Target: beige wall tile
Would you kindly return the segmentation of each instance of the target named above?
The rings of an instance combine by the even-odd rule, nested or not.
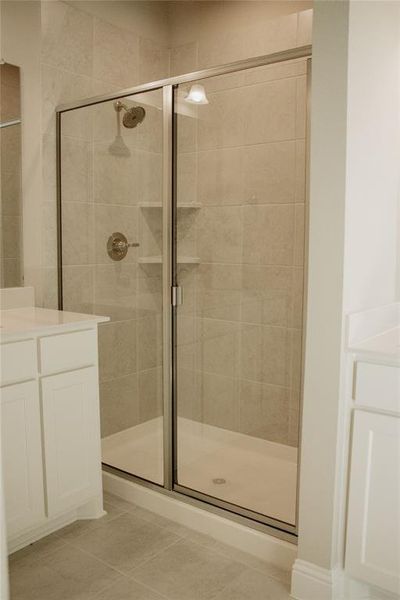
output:
[[[19,125],[14,127],[9,127],[1,130],[1,147],[2,151],[1,162],[1,168],[2,172],[7,172],[20,171],[21,167],[21,129]]]
[[[134,193],[137,197],[139,202],[153,204],[162,202],[162,154],[158,153],[142,151],[137,151],[135,158],[137,162],[137,167],[136,172],[137,178],[133,185]]]
[[[290,377],[291,351],[292,348],[290,331],[285,328],[244,324],[241,325],[241,377],[244,379],[252,380],[257,382],[289,387]]]
[[[197,190],[197,170],[198,154],[194,152],[188,153],[180,153],[178,157],[179,165],[177,176],[177,204],[198,203]],[[181,216],[185,216],[183,212]]]
[[[153,315],[147,318],[138,318],[137,323],[136,331],[137,337],[137,349],[138,371],[146,370],[161,366],[162,364],[162,321],[161,314]]]
[[[242,379],[240,382],[240,431],[246,434],[276,442],[283,443],[287,443],[288,439],[289,421],[289,400],[290,390],[287,388],[259,383]]]
[[[200,151],[198,154],[198,192],[199,202],[205,205],[227,205],[242,204],[248,192],[245,186],[245,171],[244,160],[245,150],[242,148],[219,148],[219,149]]]
[[[180,359],[180,355],[178,353],[177,394],[177,413],[179,417],[190,419],[197,421],[203,421],[203,405],[200,391],[201,375],[193,369],[183,367]]]
[[[198,252],[202,262],[240,263],[242,254],[242,209],[239,207],[230,207],[206,207],[202,208],[198,217],[197,244]]]
[[[197,42],[192,42],[179,46],[175,46],[170,49],[170,74],[171,76],[194,72],[197,68]]]
[[[242,112],[246,115],[245,144],[253,144],[294,139],[296,131],[296,79],[289,78],[252,86],[246,87]]]
[[[51,267],[55,268],[57,265],[57,208],[55,202],[44,202],[42,208],[42,220],[45,234],[42,240],[42,259],[44,267]],[[69,240],[69,232],[68,232],[66,245],[68,249],[67,251],[68,259],[71,259],[70,245]],[[88,242],[87,232],[82,246],[87,247]],[[74,232],[72,232],[72,237],[74,237]],[[88,262],[87,260],[83,262]]]
[[[257,56],[281,51],[296,46],[297,20],[297,13],[293,14],[271,19],[260,19],[248,28],[245,35],[244,50],[246,57]]]
[[[93,58],[93,78],[109,82],[118,85],[122,88],[127,87],[131,87],[139,82],[139,67],[138,63],[139,47],[139,41],[137,36],[128,30],[124,30],[99,19],[95,18],[94,23]]]
[[[186,209],[178,210],[177,239],[177,244],[178,256],[197,256],[196,229],[197,215],[197,211]]]
[[[163,414],[162,378],[162,370],[161,366],[156,368],[144,371],[140,371],[138,375],[139,379],[139,413],[140,423],[157,417]]]
[[[20,216],[22,211],[21,182],[21,173],[17,171],[8,172],[1,170],[1,186],[0,209],[1,214],[7,216]]]
[[[197,286],[196,309],[197,315],[201,317],[234,321],[240,320],[241,310],[242,284],[242,273],[243,267],[240,265],[226,265],[204,263],[198,266],[197,277]]]
[[[209,104],[199,106],[198,137],[199,149],[203,150],[222,147],[242,145],[248,136],[248,130],[251,126],[253,116],[249,114],[247,108],[248,104],[246,99],[250,88],[238,88],[209,94]],[[251,113],[255,112],[253,104]],[[248,143],[253,143],[249,137]]]
[[[192,116],[185,115],[178,112],[177,125],[177,147],[179,153],[197,151],[198,125],[198,120]]]
[[[249,85],[293,77],[305,74],[306,72],[306,62],[303,58],[298,60],[288,61],[282,63],[274,64],[247,70],[243,73],[243,85]]]
[[[94,256],[93,221],[93,205],[87,203],[71,202],[63,203],[62,212],[63,244],[63,265],[77,265],[92,264]]]
[[[202,416],[205,423],[226,429],[237,431],[239,424],[239,405],[238,380],[224,375],[202,371],[199,384],[201,391],[202,405],[203,409]]]
[[[41,6],[42,14],[42,62],[60,68],[80,74],[90,76],[92,72],[93,58],[92,39],[93,33],[93,18],[86,13],[72,7],[63,2],[54,1],[50,2],[43,2]]]
[[[94,279],[92,266],[65,266],[63,269],[63,289],[64,309],[75,312],[88,313],[93,313],[93,285]]]
[[[198,41],[198,68],[202,69],[235,61],[244,58],[246,52],[243,36],[240,32],[220,28],[217,35],[213,35],[201,37]]]
[[[3,258],[14,259],[20,258],[21,231],[22,223],[21,217],[17,216],[4,216],[3,214],[2,219],[3,248]]]
[[[295,199],[296,150],[294,141],[249,146],[244,149],[245,201],[251,204],[280,203],[292,203]]]
[[[239,363],[239,352],[240,332],[238,323],[211,319],[203,319],[196,319],[196,369],[209,372],[228,376],[233,378],[237,375]]]
[[[306,111],[307,105],[306,101],[307,93],[307,87],[306,76],[301,77],[297,78],[296,105],[296,138],[302,139],[306,137]]]
[[[131,375],[102,382],[100,386],[100,407],[101,429],[101,436],[104,437],[131,427],[139,423],[138,378],[137,374],[131,374]]]
[[[304,204],[296,204],[295,209],[295,233],[294,256],[294,265],[298,266],[302,266],[304,263],[305,232],[305,209]]]
[[[250,264],[281,265],[291,265],[293,258],[294,216],[294,207],[289,205],[276,206],[258,205],[243,207],[243,261]]]
[[[305,203],[306,187],[306,153],[305,140],[296,140],[296,202],[301,203]]]
[[[296,328],[301,329],[303,325],[303,311],[304,287],[304,272],[302,267],[294,267],[293,270],[292,293],[292,311],[291,320],[289,324],[292,327]]]
[[[95,265],[94,272],[95,277],[94,284],[94,301],[96,306],[96,310],[101,313],[109,314],[112,320],[124,320],[136,318],[136,265],[132,263],[125,263],[123,261],[105,265]]]
[[[301,46],[313,43],[312,42],[312,33],[313,13],[313,9],[308,9],[310,10],[305,10],[298,13],[298,18],[297,41],[297,46]]]
[[[291,355],[290,362],[291,365],[290,370],[291,371],[290,378],[291,382],[290,385],[293,390],[300,390],[302,371],[302,334],[301,330],[297,329],[292,329],[290,332]]]
[[[62,194],[63,202],[90,202],[92,193],[92,152],[90,142],[64,136],[63,135],[61,143],[62,163],[63,167],[62,176]]]
[[[92,80],[87,76],[77,74],[59,69],[46,64],[42,64],[42,132],[45,134],[51,134],[55,135],[55,127],[56,121],[55,108],[60,104],[78,100],[92,95],[93,91]],[[91,108],[83,108],[62,114],[62,128],[63,134],[87,140],[91,139]]]
[[[120,204],[132,206],[138,204],[139,196],[138,176],[139,172],[138,159],[139,152],[125,145],[130,154],[129,156],[121,155],[116,155],[110,147],[112,143],[106,142],[102,142],[94,144],[93,153],[93,196],[94,202],[98,202],[104,204],[111,204],[115,205]]]
[[[139,82],[145,83],[155,81],[169,77],[170,70],[169,65],[170,59],[169,54],[170,52],[168,48],[157,45],[155,41],[139,37]]]
[[[243,268],[243,282],[242,305],[241,320],[244,322],[270,325],[287,326],[290,321],[292,308],[292,269],[289,267],[273,267],[253,265],[245,265]]]
[[[99,328],[99,366],[100,380],[104,381],[128,375],[137,371],[137,345],[136,322],[134,319],[129,321],[113,322],[102,324]]]

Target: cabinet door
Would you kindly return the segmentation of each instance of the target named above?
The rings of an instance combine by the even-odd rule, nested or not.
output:
[[[20,532],[38,523],[45,517],[44,504],[43,471],[41,429],[40,422],[40,409],[37,381],[32,381],[7,387],[0,390],[1,400],[1,438],[4,475],[5,502],[8,538],[13,537]]]
[[[354,577],[397,594],[400,587],[400,445],[400,418],[360,411],[356,411],[354,422],[352,451],[346,551],[346,569]]]
[[[42,393],[44,440],[46,475],[47,503],[49,516],[77,507],[98,493],[101,472],[99,419],[98,410],[98,391],[97,370],[93,367],[42,378]]]

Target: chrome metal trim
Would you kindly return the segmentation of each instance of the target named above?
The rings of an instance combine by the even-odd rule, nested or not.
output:
[[[187,495],[207,503],[218,507],[230,513],[238,514],[253,521],[263,524],[287,534],[296,536],[297,533],[295,525],[284,522],[240,506],[192,489],[175,483],[173,490],[185,495]]]
[[[182,75],[139,85],[112,93],[88,98],[84,100],[67,103],[59,105],[55,109],[57,113],[64,112],[126,97],[127,96],[157,89],[167,86],[172,86],[231,73],[237,71],[244,70],[276,63],[303,58],[311,56],[312,45],[307,45],[301,47],[252,58],[229,63],[225,65],[213,67]]]
[[[305,353],[306,345],[307,317],[308,285],[308,266],[309,244],[309,198],[310,192],[309,188],[310,154],[311,109],[311,91],[312,69],[312,58],[307,58],[306,85],[306,128],[305,151],[305,230],[304,238],[303,270],[303,303],[302,326],[302,342],[301,365],[300,401],[299,412],[299,436],[298,441],[297,474],[296,507],[296,526],[298,530],[299,516],[300,479],[301,463],[302,418],[304,390]]]
[[[17,119],[8,121],[2,122],[0,122],[0,129],[3,128],[5,128],[16,125],[21,124],[21,119]]]
[[[173,109],[173,86],[165,86],[163,90],[163,169],[162,214],[163,249],[162,258],[163,320],[163,394],[164,468],[164,486],[171,491],[173,484],[173,432],[172,388],[173,384],[172,355],[172,338],[171,334],[172,320],[171,290],[172,282],[172,159],[172,131]]]
[[[103,464],[103,470],[127,480],[138,484],[174,499],[196,507],[227,519],[247,527],[288,542],[297,545],[298,539],[296,534],[285,531],[237,513],[209,503],[207,500],[201,500],[192,495],[182,493],[176,489],[169,490],[156,484],[110,466]]]
[[[57,113],[56,116],[56,191],[57,227],[57,270],[58,304],[58,309],[63,310],[63,279],[62,240],[62,202],[61,179],[61,113]]]

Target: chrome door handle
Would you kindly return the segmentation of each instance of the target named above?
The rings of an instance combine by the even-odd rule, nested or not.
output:
[[[118,232],[114,232],[108,239],[107,244],[107,252],[110,258],[115,261],[119,261],[126,257],[129,247],[139,247],[140,243],[134,242],[128,243],[126,236],[122,233]]]

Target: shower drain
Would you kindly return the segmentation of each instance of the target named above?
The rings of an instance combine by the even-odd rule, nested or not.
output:
[[[212,479],[212,481],[213,483],[218,485],[223,484],[227,483],[226,482],[226,479],[222,478],[216,478]]]

